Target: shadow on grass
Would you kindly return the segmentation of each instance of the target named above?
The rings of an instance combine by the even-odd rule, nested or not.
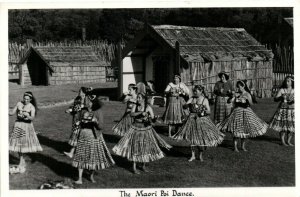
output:
[[[9,82],[19,84],[19,79],[9,79]]]
[[[20,164],[19,163],[19,158],[16,157],[11,154],[9,154],[9,164],[16,165]]]
[[[67,163],[63,162],[57,160],[52,157],[47,156],[40,153],[30,153],[32,154],[27,154],[31,159],[31,161],[32,163],[37,162],[41,163],[48,167],[50,169],[55,173],[60,176],[61,176],[74,179],[77,172],[78,171],[74,167]]]
[[[259,136],[255,138],[253,138],[250,140],[257,141],[266,141],[277,144],[281,145],[281,143],[280,139],[272,136],[262,135],[264,136]]]
[[[116,88],[96,88],[92,90],[92,93],[98,96],[107,96],[111,99],[110,100],[116,101],[119,100],[118,95],[116,94],[118,94],[117,90],[119,89]]]
[[[104,137],[106,143],[111,143],[115,144],[118,143],[121,138],[121,137],[116,135],[108,134],[103,133],[103,137]]]
[[[66,142],[65,142],[54,140],[45,136],[39,134],[38,136],[39,142],[43,145],[50,147],[59,152],[62,153],[65,151],[69,151],[71,148],[71,146]]]

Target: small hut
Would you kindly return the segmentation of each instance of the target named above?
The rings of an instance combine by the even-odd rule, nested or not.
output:
[[[256,92],[258,97],[270,97],[272,86],[272,67],[273,53],[258,42],[242,28],[210,28],[179,26],[165,25],[156,26],[152,25],[145,25],[144,29],[130,42],[125,47],[119,57],[121,57],[119,70],[120,72],[120,93],[126,91],[128,84],[146,80],[155,80],[156,92],[163,92],[167,84],[172,81],[175,73],[180,73],[183,82],[187,84],[190,88],[194,85],[201,84],[205,86],[211,97],[215,82],[219,80],[218,73],[222,71],[228,73],[233,83],[240,79],[247,79],[251,89]]]
[[[75,83],[93,83],[98,82],[102,83],[106,82],[106,72],[105,67],[107,66],[107,62],[99,60],[94,51],[92,47],[84,46],[57,46],[53,47],[45,46],[40,47],[31,47],[28,51],[26,55],[20,60],[19,69],[19,80],[21,85],[55,85]]]

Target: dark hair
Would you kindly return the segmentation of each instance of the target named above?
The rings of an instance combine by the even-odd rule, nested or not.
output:
[[[200,85],[195,85],[193,89],[193,91],[197,90],[201,91],[204,97],[209,97],[207,95],[207,91],[206,93],[204,86]]]
[[[74,100],[74,105],[81,104],[82,100],[82,97],[81,96],[77,96]]]
[[[101,108],[102,108],[102,107],[104,104],[101,98],[98,97],[91,101],[92,103],[92,110],[95,111]]]
[[[226,81],[229,80],[229,75],[224,72],[222,72],[218,74],[218,77],[221,79],[224,74]]]
[[[128,85],[129,90],[130,88],[136,91],[134,92],[137,92],[137,86],[134,84],[132,83]]]
[[[251,96],[253,103],[257,103],[257,102],[256,98],[252,95],[250,90],[248,86],[247,85],[247,80],[239,80],[241,81],[237,81],[236,86],[236,87],[240,86],[244,87],[245,91],[249,93]]]
[[[292,85],[291,85],[294,90],[294,77],[292,76],[286,76],[283,82],[282,83],[281,88],[287,88],[287,80],[290,79],[291,79],[292,83]]]
[[[37,114],[37,110],[38,110],[36,98],[34,97],[32,92],[30,91],[28,91],[24,93],[23,97],[28,96],[31,98],[30,104],[31,103],[35,108],[35,116]]]
[[[176,74],[175,73],[174,78],[177,77],[181,83],[181,78],[180,74]]]
[[[78,90],[81,91],[85,94],[86,94],[92,91],[94,89],[91,87],[82,87]]]

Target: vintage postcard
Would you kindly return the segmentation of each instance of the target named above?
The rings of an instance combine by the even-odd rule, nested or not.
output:
[[[295,89],[298,45],[299,2],[271,2],[265,1],[255,4],[250,0],[245,3],[217,1],[203,3],[188,1],[150,1],[146,3],[123,1],[78,3],[21,3],[17,4],[5,2],[1,4],[1,41],[2,84],[1,105],[4,109],[1,114],[1,190],[2,196],[74,196],[155,197],[258,196],[298,196],[296,165],[297,139],[295,129],[296,93]]]

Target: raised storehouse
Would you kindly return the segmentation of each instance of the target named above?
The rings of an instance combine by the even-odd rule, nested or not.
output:
[[[50,46],[44,47],[31,47],[27,53],[20,61],[19,73],[20,85],[55,85],[75,83],[92,83],[96,82],[105,83],[106,81],[106,72],[105,67],[108,66],[107,62],[99,60],[94,51],[92,47],[84,46],[75,46],[77,47],[69,46]]]
[[[157,92],[163,92],[167,84],[172,81],[175,73],[179,73],[183,80],[191,89],[193,85],[200,84],[204,85],[210,94],[211,98],[214,85],[219,79],[217,73],[224,71],[229,74],[233,84],[235,85],[236,81],[242,79],[247,79],[249,87],[260,97],[270,97],[272,86],[272,69],[273,53],[258,42],[242,28],[210,28],[179,26],[165,25],[156,26],[151,25],[145,25],[145,28],[130,42],[125,47],[119,57],[123,60],[120,60],[120,92],[125,91],[128,84],[146,80],[154,80]]]

